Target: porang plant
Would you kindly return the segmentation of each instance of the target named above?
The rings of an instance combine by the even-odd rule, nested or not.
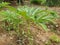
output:
[[[3,25],[1,25],[4,29],[10,31],[11,30],[15,30],[17,32],[18,36],[20,36],[19,40],[22,40],[20,41],[21,43],[19,44],[24,45],[23,43],[25,39],[23,38],[27,37],[29,41],[29,44],[32,45],[33,45],[32,41],[33,39],[32,35],[30,34],[32,34],[30,29],[27,30],[29,31],[25,32],[23,32],[25,31],[20,29],[20,24],[23,24],[23,22],[26,22],[28,26],[28,29],[30,25],[29,22],[33,21],[32,22],[39,26],[43,26],[42,27],[46,32],[48,29],[46,25],[46,23],[50,23],[54,24],[54,21],[53,20],[57,18],[57,13],[53,11],[47,9],[43,9],[45,10],[39,8],[29,7],[25,6],[16,8],[10,6],[8,9],[9,10],[1,10],[0,13],[0,22],[4,22]],[[23,27],[22,26],[22,28],[23,28]],[[26,45],[27,45],[27,44],[26,43]]]
[[[52,21],[58,17],[56,12],[55,11],[47,10],[49,9],[44,9],[44,10],[39,8],[35,8],[31,7],[33,8],[27,7],[21,7],[17,9],[19,14],[25,19],[26,19],[27,22],[31,20],[35,23],[43,27],[43,29],[47,31],[47,28],[46,23],[50,23],[54,25],[55,23],[56,22]]]

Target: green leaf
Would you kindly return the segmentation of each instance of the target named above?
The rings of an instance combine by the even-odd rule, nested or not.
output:
[[[39,25],[41,25],[44,30],[47,31],[48,31],[48,29],[46,25],[42,23],[39,23]]]

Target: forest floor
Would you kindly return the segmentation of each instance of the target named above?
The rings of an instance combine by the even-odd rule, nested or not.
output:
[[[56,22],[57,24],[56,24],[56,27],[55,30],[51,30],[53,27],[51,27],[51,25],[48,25],[48,27],[50,31],[46,32],[41,27],[37,26],[35,24],[31,24],[30,28],[32,32],[34,34],[33,36],[34,36],[34,44],[33,45],[60,45],[60,42],[56,42],[55,39],[51,39],[53,38],[56,37],[60,39],[60,19],[56,20]],[[3,29],[0,28],[0,45],[19,45],[17,37],[16,37],[16,35],[14,31],[12,31],[8,33],[8,32],[4,31]],[[50,9],[56,11],[58,13],[58,15],[60,15],[60,7],[48,7],[48,9]],[[26,25],[23,28],[25,28],[27,30],[27,26]],[[25,42],[28,43],[27,40]],[[23,44],[23,45],[27,45],[27,44]],[[35,6],[36,8],[37,6]],[[41,8],[43,8],[43,6]],[[51,37],[53,37],[51,38]],[[39,7],[40,7],[40,6]],[[58,39],[57,39],[58,40]]]

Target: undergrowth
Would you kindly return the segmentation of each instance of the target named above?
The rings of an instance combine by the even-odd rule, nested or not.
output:
[[[6,7],[9,9],[5,10],[1,10],[0,13],[0,22],[3,22],[3,25],[1,25],[3,29],[8,30],[6,31],[10,31],[15,30],[13,31],[17,32],[17,36],[18,36],[20,41],[18,42],[22,45],[24,45],[24,44],[26,40],[25,40],[26,38],[29,43],[25,45],[33,45],[33,38],[30,28],[30,24],[28,23],[32,22],[39,26],[43,26],[41,27],[46,31],[48,31],[48,29],[46,25],[46,23],[50,23],[55,24],[54,22],[55,21],[53,20],[57,18],[57,13],[55,11],[47,10],[49,9],[44,9],[44,10],[39,8],[29,7],[25,6],[16,8],[9,6]],[[27,31],[23,31],[26,29],[23,30],[20,29],[22,23],[23,25],[24,23],[25,22],[28,26],[28,30]],[[21,28],[23,29],[23,27]],[[5,5],[4,4],[4,6],[5,6]]]

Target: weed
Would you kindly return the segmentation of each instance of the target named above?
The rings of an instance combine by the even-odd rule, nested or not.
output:
[[[51,41],[49,40],[44,44],[47,45],[51,45]]]
[[[52,35],[51,37],[50,35],[50,39],[55,42],[60,42],[60,38],[56,35]]]

